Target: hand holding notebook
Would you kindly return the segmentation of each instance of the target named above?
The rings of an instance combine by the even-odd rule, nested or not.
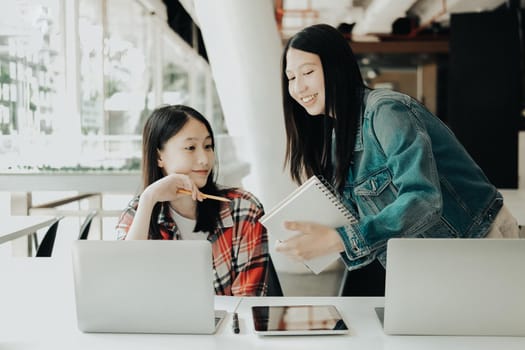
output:
[[[315,222],[319,224],[334,228],[342,226],[357,221],[354,215],[345,206],[340,199],[336,191],[324,180],[315,176],[313,176],[285,198],[261,218],[260,222],[267,228],[270,242],[270,250],[271,254],[275,254],[275,245],[277,241],[283,241],[288,239],[293,236],[297,232],[285,230],[284,226],[284,221],[304,221]],[[303,261],[303,262],[313,273],[318,274],[340,257],[338,252],[329,254]]]

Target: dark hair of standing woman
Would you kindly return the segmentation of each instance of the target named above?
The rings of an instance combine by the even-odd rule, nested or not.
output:
[[[295,182],[300,184],[307,178],[315,174],[319,174],[330,180],[341,190],[344,185],[353,156],[356,134],[362,106],[362,99],[365,86],[357,62],[348,42],[335,28],[325,24],[309,26],[296,34],[286,44],[282,57],[282,82],[283,104],[287,137],[287,143],[285,159],[285,166],[289,164],[292,178]],[[312,116],[289,95],[288,88],[288,80],[285,73],[287,64],[286,55],[290,47],[318,55],[320,59],[324,73],[325,95],[325,112],[328,116]],[[336,142],[335,161],[331,159],[331,140],[332,128],[335,128]]]
[[[209,123],[206,118],[197,111],[189,107],[182,105],[170,105],[155,109],[147,120],[143,130],[142,153],[142,168],[143,186],[145,188],[154,182],[164,177],[161,168],[158,167],[158,150],[162,150],[167,141],[181,130],[188,121],[192,118],[204,124],[211,137],[213,150],[215,150],[215,141],[213,132]],[[197,222],[194,231],[213,232],[220,217],[220,202],[212,200],[205,200],[201,202],[197,202]],[[150,221],[149,239],[162,239],[157,221],[163,203],[156,203],[153,209]],[[214,181],[214,171],[212,170],[209,175],[206,183],[204,187],[200,189],[204,193],[216,195],[220,195],[226,190],[219,190],[217,185]]]

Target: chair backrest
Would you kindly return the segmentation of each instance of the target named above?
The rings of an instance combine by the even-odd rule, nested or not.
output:
[[[53,249],[59,222],[63,218],[60,217],[49,227],[38,247],[36,252],[35,257],[51,257]]]
[[[90,229],[91,223],[94,217],[98,214],[98,210],[93,210],[85,219],[82,225],[81,225],[78,239],[81,240],[86,240],[88,236]]]
[[[278,276],[272,261],[270,257],[269,259],[268,264],[268,285],[267,296],[284,296]]]

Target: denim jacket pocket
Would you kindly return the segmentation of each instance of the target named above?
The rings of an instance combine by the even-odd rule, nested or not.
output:
[[[371,215],[379,213],[382,209],[394,201],[397,196],[397,190],[392,182],[392,178],[391,175],[387,169],[384,169],[374,174],[361,183],[355,186],[354,191],[356,200],[363,215]]]

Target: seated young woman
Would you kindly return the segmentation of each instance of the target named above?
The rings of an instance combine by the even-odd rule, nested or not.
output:
[[[214,179],[215,151],[214,136],[209,122],[198,111],[183,105],[162,106],[154,111],[144,125],[142,147],[142,166],[143,192],[132,200],[119,219],[117,226],[117,238],[129,240],[151,239],[172,240],[191,240],[198,239],[210,241],[212,246],[214,277],[213,284],[217,295],[253,296],[265,296],[267,289],[267,271],[269,259],[267,232],[258,220],[264,213],[263,207],[257,198],[250,193],[238,188],[227,188],[219,186]],[[226,201],[211,199],[205,195],[224,197]]]

